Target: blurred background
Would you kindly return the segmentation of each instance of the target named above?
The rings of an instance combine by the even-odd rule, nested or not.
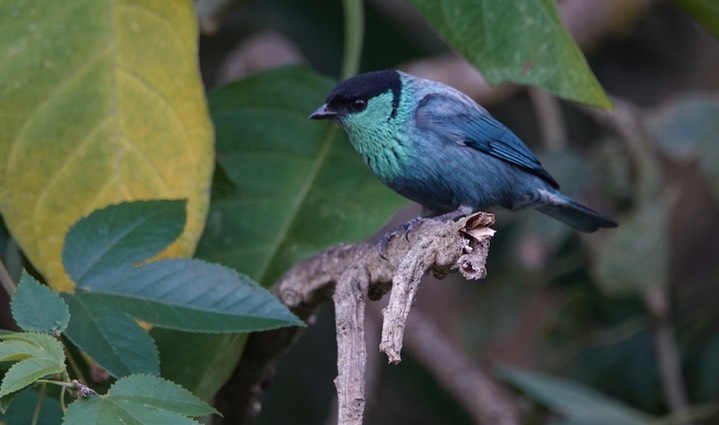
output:
[[[538,153],[543,164],[568,194],[620,221],[620,228],[587,237],[534,212],[510,214],[499,212],[485,280],[471,283],[452,276],[439,282],[428,278],[421,288],[411,324],[438,331],[428,336],[408,336],[402,364],[390,367],[377,351],[383,301],[374,303],[368,315],[369,365],[366,424],[473,424],[477,419],[452,393],[453,376],[442,376],[421,354],[447,343],[460,358],[470,358],[474,366],[496,376],[522,410],[522,423],[571,423],[532,403],[542,392],[493,373],[498,365],[541,372],[590,387],[630,407],[657,417],[669,417],[672,410],[685,409],[677,423],[719,423],[719,120],[719,40],[670,1],[559,1],[563,21],[582,47],[594,72],[617,106],[612,115],[553,98],[540,90],[507,84],[490,89],[474,69],[446,47],[418,13],[401,0],[368,0],[361,71],[398,68],[451,84],[476,98]],[[343,33],[343,3],[335,0],[265,0],[261,1],[201,1],[196,4],[202,20],[201,69],[207,89],[277,66],[300,63],[337,79],[342,59]],[[264,395],[259,424],[333,424],[335,404],[336,349],[332,306],[325,306],[316,325],[309,328],[279,366],[275,382]],[[418,214],[418,207],[407,207],[392,222],[399,223]]]

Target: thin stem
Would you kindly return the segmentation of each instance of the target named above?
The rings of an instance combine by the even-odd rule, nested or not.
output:
[[[674,422],[681,425],[692,425],[692,421],[689,415],[689,404],[687,395],[685,391],[685,384],[681,370],[681,366],[677,341],[674,332],[665,288],[648,292],[644,296],[644,301],[647,308],[654,317],[654,345],[656,358],[658,365],[661,385],[663,394]]]
[[[47,384],[43,383],[41,386],[34,412],[32,421],[31,425],[37,425],[44,400]]]
[[[476,361],[447,337],[432,320],[421,312],[414,310],[408,320],[405,338],[407,347],[415,360],[434,376],[437,383],[447,391],[465,410],[472,418],[475,424],[518,425],[520,421],[519,407],[511,395],[492,379],[489,373],[478,365]]]
[[[550,151],[555,151],[565,147],[567,141],[566,122],[562,113],[559,100],[540,88],[530,87],[528,93],[532,102],[540,131],[545,147]]]
[[[684,380],[680,369],[678,352],[676,339],[671,324],[666,322],[658,325],[655,329],[655,349],[661,378],[661,382],[664,396],[674,419],[678,424],[687,425],[691,424],[691,420],[688,415],[689,404],[684,389]]]
[[[0,257],[0,282],[7,293],[12,297],[16,291],[17,287],[7,270]]]
[[[364,12],[362,0],[343,0],[344,10],[345,36],[341,78],[346,79],[358,73],[362,50],[364,27]]]
[[[70,389],[74,389],[78,386],[77,385],[71,382],[66,382],[53,380],[43,379],[39,379],[35,381],[43,384],[52,384],[56,385]]]
[[[71,368],[78,380],[84,382],[88,382],[84,377],[82,371],[74,357],[71,352],[68,348],[66,344],[64,344],[64,349],[67,360]],[[69,383],[70,380],[68,375],[66,379]]]
[[[60,400],[60,402],[61,408],[63,412],[63,417],[67,412],[67,408],[65,402],[65,396],[67,389],[68,388],[63,386],[61,389]]]
[[[66,413],[65,398],[65,394],[67,390],[71,390],[75,396],[84,398],[93,395],[98,395],[94,390],[78,380],[69,380],[69,377],[65,371],[62,374],[64,381],[58,381],[42,379],[37,380],[36,382],[47,384],[52,384],[60,386],[61,388],[60,402],[63,412]]]

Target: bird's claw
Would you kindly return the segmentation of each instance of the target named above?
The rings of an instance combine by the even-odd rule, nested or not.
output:
[[[450,220],[454,220],[460,217],[470,214],[473,210],[471,207],[461,206],[455,210],[433,217],[425,217],[419,216],[401,225],[396,227],[384,234],[377,246],[378,253],[381,258],[388,260],[388,259],[384,254],[385,249],[390,240],[399,233],[404,233],[406,240],[409,241],[409,232],[415,229],[420,223],[426,219],[429,219],[442,222]]]
[[[385,249],[390,240],[400,233],[404,233],[406,240],[409,241],[408,233],[413,230],[426,218],[420,216],[400,225],[385,233],[377,245],[378,255],[383,259],[388,260],[388,258],[384,255]]]

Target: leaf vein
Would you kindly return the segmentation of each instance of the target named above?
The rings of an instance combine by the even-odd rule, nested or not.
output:
[[[314,183],[331,149],[332,142],[337,132],[338,126],[329,126],[321,143],[321,147],[311,168],[304,180],[303,184],[289,209],[285,220],[281,223],[276,237],[271,246],[271,255],[267,256],[264,261],[258,269],[257,280],[262,282],[268,271],[270,266],[276,255],[282,243],[286,238],[298,212]]]

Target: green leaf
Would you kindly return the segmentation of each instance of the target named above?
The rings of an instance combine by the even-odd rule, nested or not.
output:
[[[719,102],[716,98],[701,96],[695,96],[676,101],[661,109],[650,121],[649,128],[653,137],[657,142],[673,159],[688,162],[698,162],[703,172],[707,183],[715,198],[719,202],[719,148],[716,137],[719,132]]]
[[[617,295],[624,295],[640,293],[665,284],[666,280],[669,255],[669,221],[672,202],[660,199],[651,201],[641,207],[630,216],[622,219],[622,232],[611,232],[599,249],[592,270],[601,289],[608,294]]]
[[[79,284],[78,289],[88,291],[83,297],[89,303],[108,308],[121,310],[137,318],[162,327],[180,330],[200,332],[235,332],[264,330],[287,326],[304,326],[303,322],[296,317],[272,294],[248,278],[226,267],[197,260],[157,260],[140,267],[127,266],[92,282]]]
[[[6,396],[27,386],[42,377],[63,372],[65,358],[62,345],[50,335],[37,333],[24,332],[11,335],[0,336],[0,361],[17,361],[7,371],[0,385],[0,397]]]
[[[634,425],[647,425],[656,420],[641,412],[636,410],[592,389],[574,382],[534,372],[525,371],[504,367],[500,367],[499,372],[500,378],[516,387],[533,399],[555,412],[564,416],[572,423],[591,424]]]
[[[124,341],[115,346],[112,340],[119,336],[128,320],[116,311],[120,310],[155,325],[188,331],[233,332],[269,329],[291,325],[304,325],[277,298],[248,278],[222,266],[210,264],[197,260],[160,260],[136,267],[132,265],[154,255],[178,235],[184,220],[184,204],[179,201],[150,201],[114,205],[94,213],[77,223],[68,234],[64,258],[68,272],[77,282],[79,291],[93,291],[82,296],[83,309],[94,309],[92,314],[82,314],[83,319],[73,329],[72,335],[89,351],[92,338],[84,339],[84,344],[79,341],[81,330],[96,317],[104,319],[102,323],[95,322],[90,330],[106,334],[98,340],[97,362],[112,362],[107,364],[117,377],[133,372],[157,373],[157,366],[131,359],[128,365],[122,359],[132,345],[126,346]],[[137,330],[126,336],[132,340],[143,337]],[[113,311],[105,316],[93,304]],[[135,353],[141,356],[150,349],[150,344],[144,344],[146,349]],[[108,349],[116,352],[123,351],[123,356],[113,355]]]
[[[201,425],[197,421],[175,413],[154,409],[136,402],[120,399],[93,396],[87,399],[79,399],[70,405],[62,423],[64,425],[112,425],[116,424],[131,425],[144,425],[148,424],[165,425]]]
[[[6,395],[22,389],[39,379],[49,375],[57,374],[62,372],[63,368],[58,366],[55,362],[40,358],[29,358],[16,363],[10,367],[6,373],[2,381],[2,386],[0,386],[0,398]]]
[[[673,0],[690,14],[702,25],[715,36],[719,37],[719,2],[712,0]]]
[[[67,294],[63,295],[71,310],[73,318],[65,335],[76,345],[113,376],[117,378],[136,373],[159,375],[159,354],[153,340],[144,329],[139,326],[128,314],[111,308],[105,308],[88,300],[85,294],[80,293],[74,296]]]
[[[0,423],[4,422],[10,425],[21,424],[31,424],[33,419],[34,412],[40,396],[40,392],[29,390],[25,390],[14,393],[9,396],[14,396],[12,404],[5,414],[0,416]],[[59,401],[52,397],[46,395],[41,399],[42,407],[38,419],[37,425],[60,425],[63,413]]]
[[[719,334],[715,334],[708,338],[703,347],[693,356],[697,366],[691,369],[688,378],[688,387],[691,388],[696,395],[695,402],[701,402],[710,400],[719,393],[719,363],[715,360],[719,358]]]
[[[417,8],[447,42],[460,52],[475,66],[479,69],[490,84],[494,85],[506,81],[539,86],[564,98],[608,109],[612,104],[590,69],[581,51],[562,25],[556,7],[556,0],[409,0]]]
[[[181,234],[186,218],[186,201],[144,201],[114,205],[95,211],[72,226],[66,237],[62,255],[64,265],[67,272],[76,283],[81,283],[95,277],[102,278],[102,274],[118,267],[146,260],[156,255],[165,248]]]
[[[225,180],[226,190],[214,197],[207,227],[199,246],[197,255],[205,259],[221,262],[243,272],[265,285],[269,285],[293,264],[328,246],[342,241],[353,242],[366,238],[388,220],[392,213],[407,202],[384,186],[374,177],[350,144],[345,134],[334,124],[309,121],[307,116],[323,102],[335,82],[319,77],[303,67],[288,67],[267,72],[224,86],[209,95],[210,110],[216,130],[219,168]]]
[[[175,384],[160,378],[141,375],[133,375],[119,380],[112,386],[106,396],[92,396],[86,399],[81,399],[71,404],[62,424],[74,425],[107,424],[122,423],[128,425],[163,424],[191,424],[195,425],[200,423],[188,417],[197,417],[218,412],[186,390]]]
[[[186,416],[197,417],[219,412],[182,387],[169,381],[155,377],[143,375],[133,375],[117,381],[109,390],[109,395],[115,398],[123,397],[128,400],[134,400],[147,406],[162,410],[176,412]]]
[[[0,397],[0,420],[4,419],[2,414],[3,414],[7,412],[12,401],[18,397],[16,396],[22,393],[22,391],[18,391],[10,394],[8,394],[2,397]]]
[[[35,356],[42,355],[42,350],[34,344],[23,341],[8,341],[4,342],[0,342],[0,362],[10,362],[22,360]]]
[[[241,351],[247,338],[247,334],[215,334],[189,333],[159,328],[153,328],[150,333],[155,340],[160,352],[161,375],[166,378],[190,390],[203,400],[210,400],[229,378],[240,357]],[[177,350],[177,346],[183,346],[183,350]]]
[[[13,333],[0,335],[0,362],[5,361],[11,361],[14,359],[7,357],[14,355],[12,353],[22,354],[26,357],[36,357],[46,359],[60,364],[64,364],[65,357],[62,345],[53,337],[47,334],[31,332],[17,332]]]
[[[27,331],[53,332],[58,331],[63,332],[68,325],[70,318],[68,307],[58,294],[48,287],[41,284],[30,275],[23,271],[17,290],[11,302],[12,315],[19,327]]]
[[[3,54],[0,71],[3,88],[0,101],[0,211],[10,232],[35,266],[45,277],[54,290],[72,290],[72,283],[62,267],[61,253],[64,236],[72,224],[92,211],[112,203],[143,199],[187,199],[187,224],[181,236],[164,252],[173,257],[191,255],[203,230],[209,203],[209,191],[214,165],[213,132],[207,112],[205,94],[199,73],[197,24],[192,1],[132,0],[101,1],[91,0],[64,0],[46,2],[0,1],[0,50]]]

